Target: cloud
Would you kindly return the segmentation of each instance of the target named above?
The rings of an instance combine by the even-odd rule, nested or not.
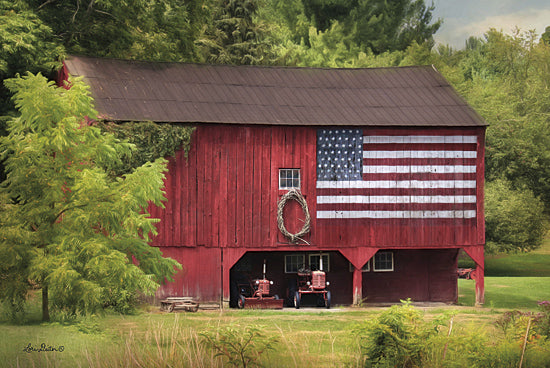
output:
[[[531,8],[507,14],[489,16],[466,23],[466,19],[452,18],[447,18],[440,30],[434,37],[437,43],[448,44],[454,47],[461,48],[465,45],[465,40],[471,36],[482,37],[491,27],[509,34],[517,27],[522,31],[535,30],[538,35],[544,32],[545,28],[550,25],[550,9],[539,9]]]

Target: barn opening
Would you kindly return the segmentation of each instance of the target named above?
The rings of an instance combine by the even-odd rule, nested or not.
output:
[[[331,291],[332,305],[348,305],[352,303],[352,274],[349,263],[346,258],[336,251],[303,251],[279,251],[275,252],[247,252],[236,262],[230,270],[230,307],[237,307],[238,298],[242,291],[246,292],[254,284],[255,280],[263,278],[263,265],[265,259],[266,267],[266,278],[274,283],[270,286],[270,294],[275,295],[284,300],[284,307],[294,307],[294,297],[298,283],[298,270],[305,269],[315,271],[320,269],[322,258],[323,269],[326,273],[326,279],[329,283],[327,289]],[[318,295],[305,295],[301,301],[303,307],[314,307],[322,305]]]

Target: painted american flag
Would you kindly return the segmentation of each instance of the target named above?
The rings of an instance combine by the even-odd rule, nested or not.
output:
[[[472,219],[476,217],[476,177],[477,135],[447,135],[431,136],[409,135],[364,135],[361,129],[319,129],[317,135],[317,219],[351,219],[355,218],[386,219]]]

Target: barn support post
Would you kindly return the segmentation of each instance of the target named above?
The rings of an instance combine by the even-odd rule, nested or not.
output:
[[[477,270],[476,268],[475,277],[475,286],[476,296],[475,294],[476,299],[475,300],[476,306],[480,306],[484,304],[485,302],[485,297],[484,292],[485,294],[484,281],[484,268],[478,266]]]
[[[359,248],[347,248],[339,250],[342,255],[354,266],[352,286],[353,294],[353,306],[359,306],[362,302],[363,298],[362,293],[363,288],[362,281],[363,276],[362,271],[363,266],[375,255],[379,248],[368,248],[363,247]]]
[[[354,306],[358,306],[361,304],[362,300],[362,279],[363,275],[362,274],[362,270],[359,268],[354,267],[353,270],[353,304]]]
[[[469,255],[476,264],[476,269],[471,276],[475,281],[475,302],[476,306],[480,306],[485,303],[484,272],[484,245],[477,245],[479,246],[465,247],[463,248],[465,252]]]

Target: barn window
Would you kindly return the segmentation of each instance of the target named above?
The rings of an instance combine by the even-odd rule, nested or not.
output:
[[[285,273],[294,273],[298,272],[299,269],[304,267],[305,263],[305,258],[304,254],[293,254],[289,255],[285,255]]]
[[[279,169],[279,189],[300,189],[301,182],[300,179],[300,169]]]
[[[389,252],[385,251],[386,252],[377,252],[374,257],[374,264],[373,268],[375,272],[382,272],[393,271],[394,267],[393,252]]]
[[[309,266],[312,271],[320,270],[320,258],[321,258],[319,254],[310,254],[309,257]],[[323,265],[323,271],[327,271],[327,273],[330,269],[329,256],[328,254],[324,254],[322,255]]]

